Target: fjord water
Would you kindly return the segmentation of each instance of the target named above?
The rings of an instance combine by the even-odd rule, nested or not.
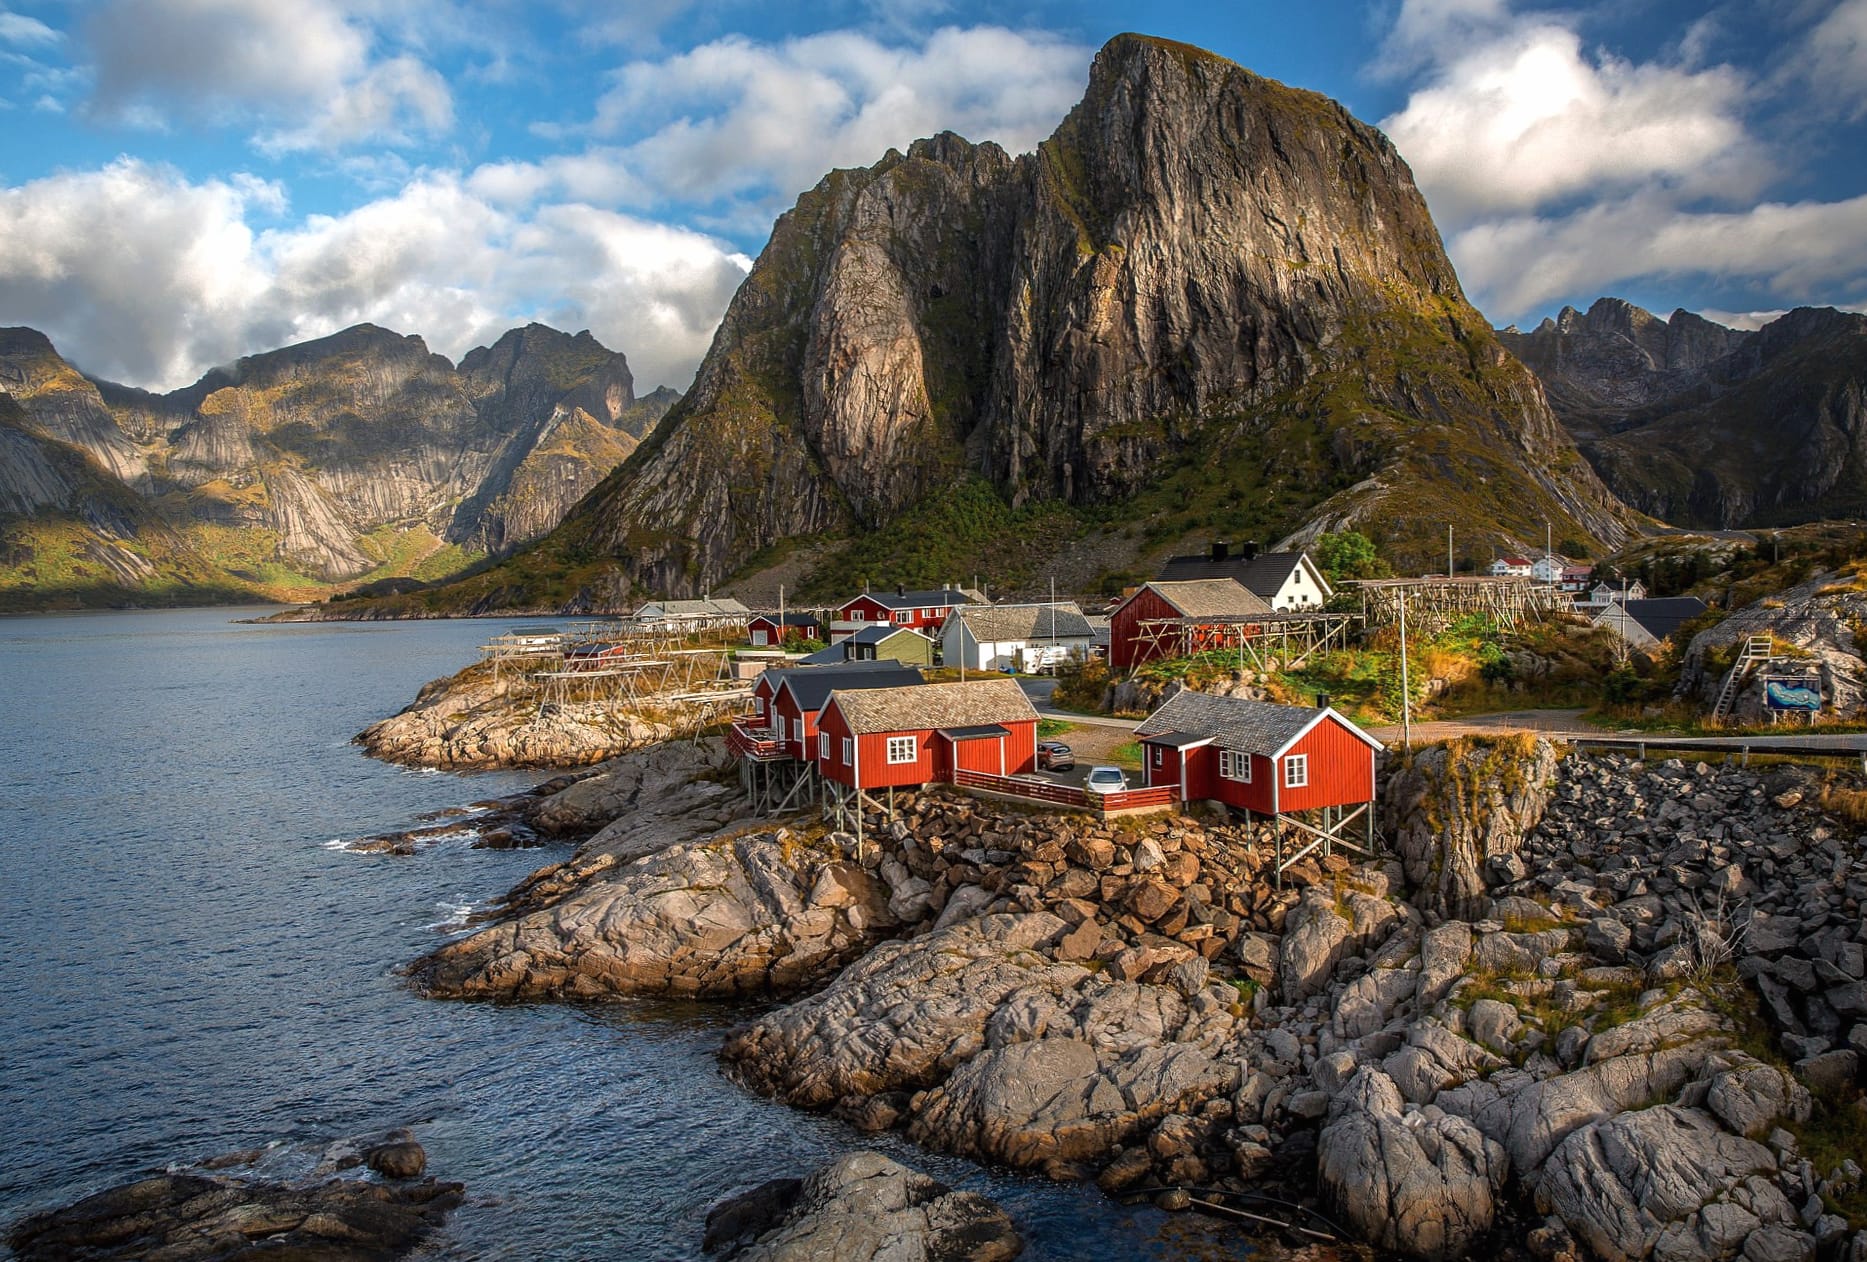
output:
[[[760,1100],[723,1079],[714,1057],[722,1032],[749,1010],[718,1005],[493,1006],[422,1001],[404,986],[395,969],[457,931],[464,907],[493,898],[564,849],[498,853],[443,841],[412,857],[358,855],[329,843],[410,826],[419,814],[514,790],[539,778],[522,772],[458,776],[399,770],[364,757],[349,737],[408,701],[422,682],[457,669],[499,625],[469,622],[241,625],[253,611],[211,610],[0,619],[0,1224],[172,1163],[276,1143],[298,1153],[333,1139],[409,1124],[428,1149],[431,1173],[465,1182],[469,1196],[431,1257],[480,1258],[697,1258],[705,1206],[725,1194],[861,1146],[877,1146],[946,1180],[999,1198],[1026,1231],[1029,1258],[1178,1256],[1219,1243],[1194,1223],[1112,1205],[1091,1190],[992,1173]]]

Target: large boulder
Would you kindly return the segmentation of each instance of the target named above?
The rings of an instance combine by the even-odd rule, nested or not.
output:
[[[1487,868],[1514,858],[1547,806],[1558,759],[1549,740],[1507,736],[1498,740],[1462,739],[1421,751],[1398,765],[1381,792],[1385,831],[1402,861],[1418,907],[1467,921],[1484,915],[1487,902]]]
[[[859,866],[797,845],[781,830],[668,848],[626,863],[607,853],[589,853],[557,873],[533,877],[508,918],[417,961],[410,970],[417,987],[434,997],[495,999],[602,998],[626,995],[725,996],[787,992],[828,974],[898,927],[888,908],[888,889]]]
[[[876,1152],[858,1152],[842,1157],[806,1179],[797,1198],[772,1198],[770,1204],[783,1215],[747,1246],[721,1255],[736,1262],[1007,1262],[1020,1254],[1023,1242],[1007,1213],[977,1193],[956,1191],[919,1172],[903,1166]]]
[[[1325,988],[1341,960],[1351,953],[1375,946],[1400,922],[1400,911],[1392,901],[1362,890],[1347,889],[1339,893],[1321,886],[1305,890],[1296,906],[1289,911],[1279,948],[1278,973],[1279,994],[1284,1005],[1295,1004]]]
[[[1603,1262],[1633,1262],[1650,1257],[1726,1262],[1737,1257],[1753,1234],[1769,1226],[1799,1227],[1795,1209],[1774,1182],[1776,1161],[1767,1147],[1723,1130],[1704,1113],[1671,1104],[1616,1115],[1570,1134],[1551,1154],[1535,1193],[1538,1211],[1555,1215]]]
[[[1503,1147],[1479,1132],[1470,1122],[1432,1108],[1407,1108],[1394,1082],[1378,1070],[1364,1066],[1332,1103],[1330,1122],[1322,1129],[1317,1150],[1319,1181],[1324,1194],[1344,1221],[1377,1246],[1419,1258],[1442,1259],[1466,1256],[1466,1249],[1493,1226],[1496,1196],[1509,1170]]]

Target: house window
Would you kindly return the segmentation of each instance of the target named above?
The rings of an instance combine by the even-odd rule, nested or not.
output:
[[[827,733],[820,732],[818,743],[818,757],[820,761],[828,761],[830,753],[830,738]]]
[[[922,619],[931,620],[935,615],[935,610],[931,608],[926,608],[921,611]]]
[[[1164,766],[1164,758],[1163,749],[1158,746],[1154,746],[1152,752],[1152,765],[1157,768]]]
[[[1295,788],[1307,786],[1308,781],[1308,755],[1291,755],[1285,759],[1285,787]]]
[[[895,622],[901,624],[907,624],[911,622],[913,618],[913,610],[900,610],[895,613],[894,618]]]
[[[892,736],[888,738],[886,749],[886,759],[889,764],[899,764],[912,763],[917,760],[917,738],[913,736]]]
[[[855,608],[850,611],[850,620],[859,623],[867,621],[866,611],[861,608]]]
[[[844,764],[854,766],[854,739],[845,737],[841,742],[842,750],[841,760]]]
[[[754,704],[755,708],[755,715],[760,718],[765,717],[766,711],[766,701],[762,698],[755,698]]]
[[[793,738],[801,743],[804,739],[804,722],[801,717],[793,720]]]
[[[767,632],[763,630],[755,630],[751,636],[751,643],[755,646],[762,647],[768,645],[768,639]]]
[[[1249,784],[1252,779],[1251,756],[1244,752],[1220,750],[1220,772],[1221,778]]]

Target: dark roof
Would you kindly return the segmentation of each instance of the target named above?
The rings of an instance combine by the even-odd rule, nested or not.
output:
[[[873,591],[861,593],[886,608],[893,609],[949,607],[968,603],[971,598],[960,589],[946,589],[897,592],[893,591]],[[848,601],[844,602],[844,606],[861,597],[853,597]]]
[[[1267,756],[1276,755],[1330,710],[1295,706],[1182,690],[1135,729],[1137,737],[1171,733],[1208,735],[1222,749]],[[1378,749],[1378,743],[1344,720],[1344,725]]]
[[[752,616],[754,621],[760,620],[770,622],[775,625],[790,626],[821,626],[821,620],[816,614],[787,612],[781,617],[773,613],[759,613]]]
[[[902,666],[892,661],[850,662],[829,665],[793,668],[786,671],[778,686],[789,691],[802,711],[819,711],[826,704],[832,691],[924,685],[924,679],[918,670]]]
[[[1704,601],[1696,597],[1680,597],[1643,599],[1625,601],[1624,608],[1627,616],[1657,639],[1665,640],[1685,622],[1705,612],[1707,606]]]
[[[1208,741],[1210,737],[1178,731],[1155,732],[1139,738],[1146,743],[1156,744],[1174,748],[1182,748]]]
[[[1231,556],[1223,560],[1214,560],[1204,555],[1171,556],[1163,565],[1157,578],[1163,581],[1177,581],[1216,578],[1230,578],[1267,600],[1274,596],[1302,562],[1304,554],[1300,552],[1266,552],[1249,559],[1239,556]]]
[[[888,623],[877,623],[865,627],[847,637],[846,641],[865,644],[878,644],[894,636],[902,634],[913,635],[923,639],[928,638],[909,626],[898,626]]]
[[[1008,735],[1008,729],[998,724],[981,725],[939,729],[939,734],[953,740],[960,740],[990,738]]]
[[[812,666],[842,664],[846,659],[846,654],[841,641],[807,655],[798,660],[798,666]]]

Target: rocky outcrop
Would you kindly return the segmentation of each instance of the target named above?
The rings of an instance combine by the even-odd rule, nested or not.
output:
[[[243,532],[239,557],[218,554],[224,537],[196,529],[188,536],[203,562],[240,572],[220,575],[228,587],[260,582],[246,557],[267,552],[307,578],[337,583],[380,567],[404,574],[428,552],[453,543],[475,552],[507,550],[554,527],[571,505],[632,452],[640,434],[669,406],[665,392],[638,402],[626,361],[584,332],[573,336],[532,324],[468,354],[457,368],[421,342],[364,324],[318,340],[243,359],[179,391],[160,396],[85,379],[33,329],[0,330],[0,388],[20,406],[24,431],[76,455],[163,528],[185,532],[204,524]],[[32,517],[64,509],[69,499],[17,442],[0,440],[0,505]],[[171,577],[193,577],[157,550]],[[3,493],[11,483],[34,492]]]
[[[463,1197],[463,1184],[418,1178],[425,1163],[414,1158],[422,1151],[410,1139],[371,1148],[375,1168],[392,1182],[375,1182],[353,1177],[324,1177],[328,1170],[295,1184],[218,1172],[249,1163],[257,1154],[233,1154],[206,1162],[194,1172],[169,1172],[99,1192],[71,1205],[25,1218],[8,1229],[7,1245],[21,1262],[160,1258],[177,1262],[221,1262],[226,1259],[299,1258],[321,1262],[381,1262],[409,1254],[436,1232]]]
[[[1557,414],[1582,443],[1582,451],[1614,492],[1639,509],[1682,525],[1718,528],[1783,524],[1858,514],[1867,481],[1867,316],[1825,308],[1797,308],[1752,333],[1738,333],[1680,311],[1664,324],[1625,303],[1603,298],[1583,318],[1570,311],[1526,335],[1507,329],[1500,338],[1541,376]]]
[[[977,1193],[959,1192],[875,1152],[848,1154],[816,1172],[800,1185],[781,1187],[768,1185],[716,1207],[708,1216],[708,1248],[726,1262],[1008,1262],[1022,1251],[1022,1241],[1009,1215]]]
[[[1122,34],[1096,56],[1085,97],[1037,152],[1019,156],[943,133],[862,169],[833,171],[784,215],[730,306],[691,391],[638,453],[565,523],[559,542],[609,553],[622,573],[656,591],[685,594],[720,581],[751,555],[787,539],[870,528],[976,474],[1013,505],[1045,500],[1096,507],[1131,496],[1192,463],[1246,467],[1275,460],[1287,506],[1261,525],[1267,536],[1322,522],[1367,524],[1405,556],[1452,502],[1479,537],[1526,540],[1554,519],[1559,533],[1612,543],[1632,520],[1581,460],[1529,372],[1508,355],[1464,296],[1410,172],[1384,136],[1327,99],[1264,79],[1209,53],[1163,40]],[[516,564],[476,585],[522,601],[534,580]]]
[[[786,993],[824,976],[897,927],[885,886],[860,866],[799,849],[796,839],[783,829],[673,846],[628,861],[609,851],[589,849],[569,863],[531,877],[508,903],[502,922],[444,947],[410,967],[417,989],[434,997],[511,1000],[551,998],[601,999],[632,995],[704,997]]]
[[[1416,905],[1447,916],[1468,919],[1484,914],[1490,883],[1523,875],[1522,843],[1545,809],[1557,762],[1555,748],[1546,740],[1516,737],[1499,741],[1461,740],[1429,748],[1408,758],[1390,778],[1382,798],[1384,830],[1403,863]]]
[[[1867,703],[1867,646],[1859,642],[1855,630],[1867,624],[1867,585],[1852,573],[1823,573],[1798,586],[1743,607],[1692,638],[1682,655],[1678,694],[1709,706],[1715,701],[1734,659],[1750,635],[1770,635],[1777,655],[1751,671],[1733,702],[1728,716],[1740,722],[1765,722],[1764,677],[1771,675],[1813,680],[1819,689],[1824,711],[1847,720],[1858,717]]]

